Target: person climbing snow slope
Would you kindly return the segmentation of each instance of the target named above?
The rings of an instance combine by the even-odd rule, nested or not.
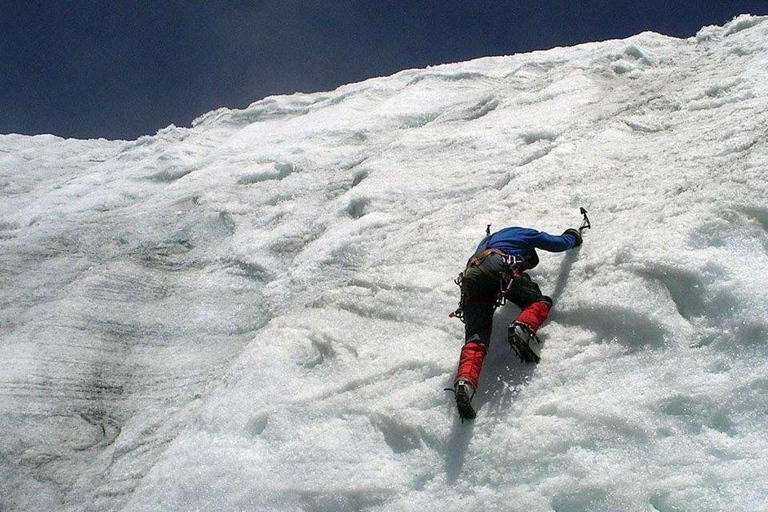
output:
[[[478,387],[483,361],[488,349],[491,334],[494,310],[506,300],[512,302],[521,310],[515,321],[508,327],[508,342],[524,362],[538,362],[540,358],[539,342],[536,333],[546,319],[553,304],[552,298],[544,295],[526,271],[535,267],[539,261],[536,248],[551,252],[561,252],[580,246],[582,242],[581,232],[577,229],[568,229],[560,236],[552,235],[529,228],[517,227],[508,227],[487,236],[480,243],[457,282],[461,287],[461,303],[454,315],[462,318],[465,324],[465,342],[461,351],[453,389],[459,414],[462,419],[474,419],[476,414],[471,402]]]

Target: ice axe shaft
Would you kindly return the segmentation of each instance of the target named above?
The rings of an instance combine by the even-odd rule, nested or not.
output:
[[[583,216],[583,220],[582,224],[579,228],[579,233],[583,232],[583,230],[587,229],[591,229],[591,224],[590,222],[587,214],[588,212],[585,208],[581,207],[580,212]]]

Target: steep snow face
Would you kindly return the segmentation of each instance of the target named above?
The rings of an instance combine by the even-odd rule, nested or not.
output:
[[[768,500],[768,343],[768,18],[743,16],[723,27],[706,27],[693,39],[679,40],[648,33],[624,40],[413,70],[317,94],[267,98],[241,111],[213,111],[188,128],[172,127],[136,141],[74,141],[50,137],[0,136],[0,507],[4,510],[562,510],[759,510]],[[445,387],[450,385],[463,338],[462,324],[447,317],[459,298],[453,280],[488,225],[524,225],[557,234],[580,223],[578,206],[589,208],[593,225],[580,249],[561,255],[545,254],[533,275],[556,305],[540,334],[545,344],[539,366],[521,365],[506,346],[506,327],[517,312],[512,305],[499,310],[476,402],[479,419],[461,424]]]

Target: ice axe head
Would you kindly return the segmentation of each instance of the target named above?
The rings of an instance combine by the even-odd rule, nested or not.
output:
[[[586,209],[582,207],[580,207],[580,212],[583,216],[583,222],[579,229],[580,232],[583,232],[584,229],[591,229],[591,224],[588,218],[587,213],[588,213]]]

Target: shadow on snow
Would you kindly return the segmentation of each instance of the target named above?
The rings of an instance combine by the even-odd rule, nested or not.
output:
[[[495,315],[489,349],[484,361],[479,388],[473,402],[479,417],[486,416],[502,419],[523,386],[533,377],[537,365],[522,363],[507,342],[508,325],[517,317],[520,309],[511,304],[498,309]],[[475,421],[463,421],[456,415],[449,440],[445,466],[448,483],[456,481],[461,473],[475,425]],[[572,266],[578,256],[578,250],[567,253],[560,266],[557,283],[551,296],[555,304],[566,287]]]

